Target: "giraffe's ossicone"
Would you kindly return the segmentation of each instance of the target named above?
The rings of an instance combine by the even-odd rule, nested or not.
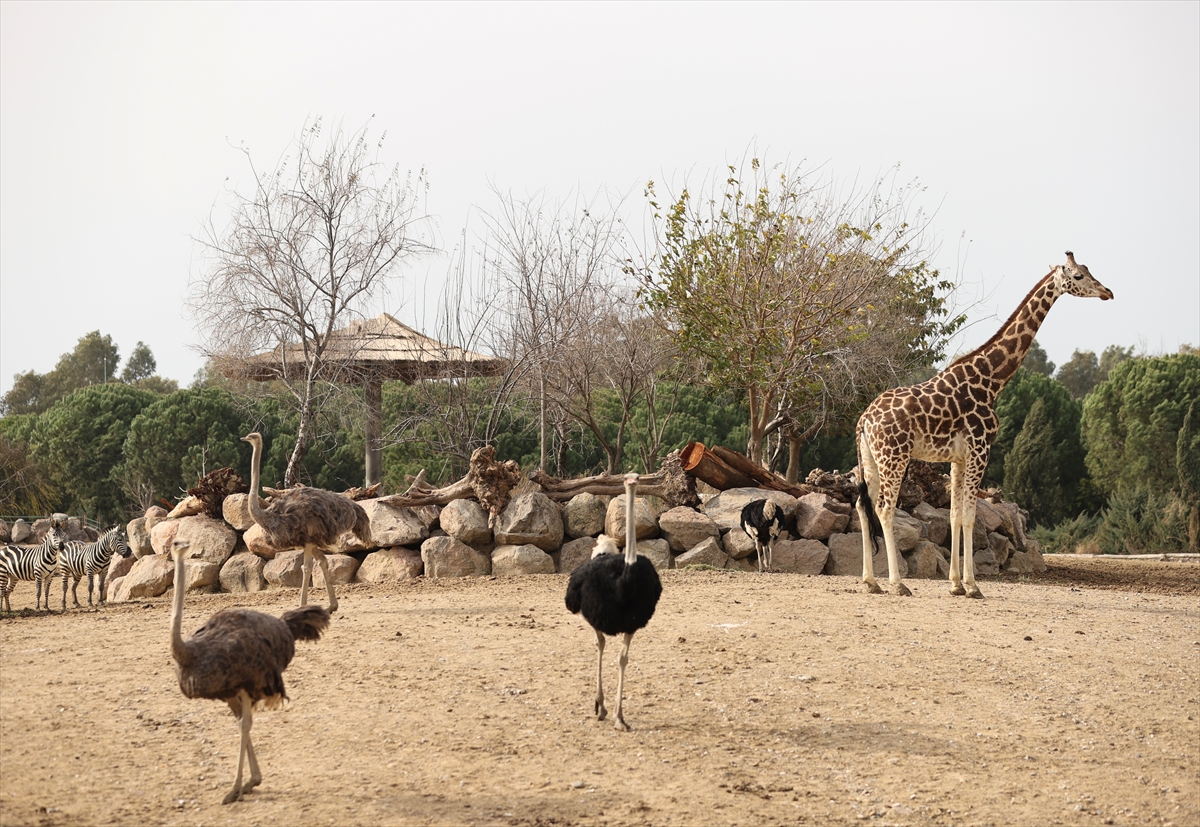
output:
[[[873,593],[881,592],[873,573],[874,527],[878,526],[887,550],[890,582],[897,594],[911,594],[899,576],[899,558],[893,528],[898,493],[910,459],[951,463],[951,538],[950,577],[953,594],[983,597],[975,582],[972,541],[976,508],[976,493],[988,462],[990,448],[999,427],[994,404],[999,393],[1022,363],[1040,326],[1055,301],[1064,294],[1112,300],[1113,292],[1097,281],[1069,250],[1065,264],[1051,267],[1051,272],[1038,282],[996,334],[977,350],[957,359],[932,378],[920,384],[885,391],[868,406],[856,425],[859,491],[857,507],[863,531],[863,579]],[[960,573],[959,558],[960,548],[965,579]]]

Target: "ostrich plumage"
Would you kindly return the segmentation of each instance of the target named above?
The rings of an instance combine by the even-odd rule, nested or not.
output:
[[[325,550],[332,550],[343,533],[352,532],[363,544],[370,544],[371,534],[369,519],[364,509],[347,496],[317,488],[300,487],[278,492],[266,508],[261,505],[259,495],[262,436],[256,432],[242,438],[252,446],[251,477],[248,504],[250,515],[261,528],[266,542],[278,549],[304,548],[304,556],[302,565],[301,606],[306,606],[314,558],[321,567],[329,599],[329,612],[336,611],[338,605],[325,554]]]
[[[567,609],[573,613],[581,613],[595,631],[597,642],[597,690],[594,709],[598,720],[604,720],[607,715],[604,699],[602,669],[606,635],[623,635],[623,643],[620,655],[615,727],[626,731],[630,730],[623,717],[623,688],[629,648],[633,634],[646,626],[653,616],[662,588],[657,570],[647,558],[636,554],[636,528],[634,516],[634,503],[638,474],[628,474],[625,478],[626,500],[626,546],[624,554],[602,553],[574,570],[569,580],[565,600]],[[598,546],[615,550],[615,542],[602,534]]]
[[[287,698],[282,673],[293,658],[296,640],[317,640],[329,624],[329,612],[320,606],[303,607],[285,612],[281,618],[246,609],[226,609],[215,614],[186,641],[181,634],[185,570],[184,562],[189,543],[176,540],[171,551],[175,557],[174,595],[171,630],[171,649],[181,690],[185,697],[226,701],[239,723],[241,737],[236,778],[222,803],[232,803],[260,783],[262,778],[250,737],[253,708],[278,708]],[[248,758],[251,779],[242,786],[243,763]]]
[[[773,545],[781,531],[783,520],[782,510],[771,499],[759,499],[747,503],[741,511],[740,524],[743,531],[754,541],[758,557],[759,572],[769,571],[772,565]]]

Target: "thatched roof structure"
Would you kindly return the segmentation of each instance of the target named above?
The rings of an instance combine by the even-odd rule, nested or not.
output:
[[[469,375],[482,376],[498,374],[505,369],[505,361],[441,343],[414,330],[385,313],[371,319],[357,320],[348,326],[332,333],[323,357],[327,366],[336,366],[336,382],[350,384],[364,384],[368,417],[364,427],[366,441],[366,486],[374,485],[381,480],[382,382],[391,380],[412,383],[419,380]],[[283,378],[299,379],[304,377],[305,365],[302,346],[295,344],[276,347],[271,351],[221,365],[221,372],[229,378],[269,381]]]

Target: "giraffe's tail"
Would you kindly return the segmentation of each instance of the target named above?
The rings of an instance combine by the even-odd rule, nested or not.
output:
[[[875,538],[883,535],[883,530],[872,502],[868,486],[865,479],[859,482],[854,505],[861,503],[867,515],[870,529],[870,541],[873,550],[879,550]]]

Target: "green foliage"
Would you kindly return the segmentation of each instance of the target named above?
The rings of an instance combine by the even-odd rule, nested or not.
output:
[[[1079,546],[1092,538],[1101,522],[1101,516],[1084,513],[1065,520],[1051,527],[1045,525],[1032,527],[1031,534],[1041,545],[1043,553],[1076,553]]]
[[[35,456],[49,471],[60,500],[59,509],[68,512],[82,511],[102,522],[127,521],[125,487],[122,476],[123,448],[131,423],[144,408],[156,400],[154,394],[116,383],[96,385],[76,390],[39,418],[32,445]]]
[[[27,441],[10,439],[4,429],[0,429],[0,514],[13,515],[35,515],[49,513],[57,508],[52,484],[46,470],[33,458]]]
[[[128,384],[133,384],[140,380],[148,378],[154,375],[157,367],[155,358],[149,348],[143,342],[138,341],[121,374],[121,380]]]
[[[1030,511],[1045,514],[1044,519],[1055,519],[1051,515],[1066,515],[1099,508],[1104,500],[1097,499],[1089,482],[1080,432],[1081,405],[1071,399],[1065,387],[1047,375],[1027,371],[1023,365],[997,397],[996,410],[999,421],[998,433],[992,447],[984,485],[1006,487],[1006,461],[1035,403],[1040,400],[1044,404],[1045,420],[1051,431],[1047,438],[1053,449],[1062,494],[1046,492],[1055,502],[1054,506],[1044,509],[1032,501],[1016,499]],[[1031,495],[1037,497],[1037,486],[1027,475],[1023,484],[1032,486]],[[1031,471],[1026,465],[1019,473],[1026,475]]]
[[[1005,462],[1004,491],[1009,498],[1024,505],[1029,510],[1031,522],[1036,525],[1052,525],[1061,521],[1066,514],[1066,501],[1060,471],[1063,460],[1059,447],[1054,441],[1054,424],[1048,414],[1045,398],[1038,398],[1032,406]]]
[[[1156,492],[1145,486],[1120,488],[1110,499],[1108,507],[1103,511],[1094,539],[1101,552],[1107,554],[1132,554],[1178,552],[1187,548],[1187,510],[1177,496],[1169,492]]]
[[[1050,361],[1047,353],[1035,339],[1032,343],[1021,366],[1031,372],[1049,377],[1053,375],[1055,367],[1054,363]]]
[[[1105,349],[1099,359],[1093,351],[1074,351],[1071,359],[1059,368],[1056,377],[1068,390],[1075,401],[1085,397],[1094,387],[1107,378],[1112,369],[1123,361],[1133,358],[1133,349],[1112,345]]]
[[[1194,553],[1200,550],[1200,487],[1200,420],[1196,416],[1197,401],[1192,401],[1179,432],[1176,449],[1176,463],[1182,500],[1189,513],[1188,530],[1188,550]]]
[[[1143,488],[1160,495],[1179,488],[1179,477],[1176,464],[1178,435],[1190,405],[1200,397],[1200,357],[1188,353],[1162,357],[1130,359],[1119,363],[1106,381],[1097,386],[1083,402],[1082,433],[1087,450],[1087,468],[1102,491],[1111,496],[1126,490]]]
[[[125,481],[141,504],[146,505],[164,499],[177,500],[205,474],[222,467],[244,468],[248,474],[248,462],[238,440],[245,433],[243,419],[234,408],[228,394],[218,389],[181,391],[158,399],[143,409],[132,422],[123,448]]]
[[[101,335],[99,331],[93,331],[80,338],[72,352],[61,356],[55,368],[43,376],[31,371],[16,376],[13,387],[0,403],[0,408],[5,414],[40,413],[47,411],[61,399],[79,388],[114,381],[115,372],[120,360],[117,346],[108,335]]]

